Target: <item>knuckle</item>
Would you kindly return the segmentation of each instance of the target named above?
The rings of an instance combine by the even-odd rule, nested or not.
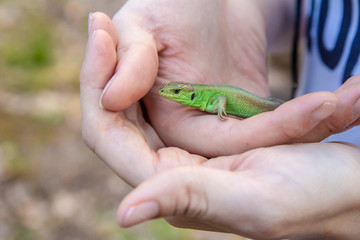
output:
[[[357,75],[350,78],[338,89],[334,92],[341,98],[342,102],[346,102],[354,98],[358,98],[360,94],[360,75]]]
[[[354,117],[351,111],[343,112],[343,110],[340,114],[336,114],[329,118],[329,120],[324,123],[326,131],[330,134],[335,134],[341,132],[347,128],[354,122]]]
[[[257,209],[259,218],[255,221],[253,221],[253,225],[251,227],[252,232],[256,233],[257,239],[283,239],[286,235],[286,230],[290,228],[290,223],[288,220],[288,213],[283,206],[278,204],[278,200],[275,196],[263,193],[265,194],[259,194],[259,201],[268,204],[261,206]]]
[[[350,85],[355,84],[360,84],[360,75],[356,75],[351,77],[345,81],[345,85],[352,84]]]
[[[291,140],[302,136],[307,132],[306,130],[306,126],[303,124],[279,124],[279,132],[282,136],[284,139]]]
[[[348,124],[344,121],[334,120],[326,123],[325,127],[328,133],[331,134],[335,134],[340,132],[345,128],[346,128]]]
[[[282,139],[283,142],[290,141],[295,139],[301,137],[307,133],[309,129],[309,122],[303,120],[294,122],[294,120],[292,117],[284,120],[284,118],[277,115],[272,115],[270,121],[270,126],[274,126],[273,131],[277,133],[279,139]]]
[[[294,139],[298,137],[300,137],[304,134],[303,132],[303,128],[301,128],[298,126],[289,126],[291,127],[282,126],[281,132],[284,138],[287,139]]]
[[[205,189],[204,183],[195,176],[198,176],[198,172],[196,167],[184,167],[179,173],[179,179],[182,183],[182,187],[178,195],[177,203],[181,203],[174,209],[174,215],[180,215],[192,218],[202,218],[206,216],[208,212],[208,204],[209,204]]]

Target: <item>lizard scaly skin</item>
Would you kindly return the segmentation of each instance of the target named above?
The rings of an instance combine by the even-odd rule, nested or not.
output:
[[[243,118],[247,118],[266,111],[271,111],[278,107],[283,102],[273,99],[259,97],[244,90],[233,86],[224,85],[197,84],[182,82],[171,82],[159,88],[159,94],[163,97],[189,107],[193,107],[205,112],[217,114],[220,120],[224,120],[226,115],[230,115]]]

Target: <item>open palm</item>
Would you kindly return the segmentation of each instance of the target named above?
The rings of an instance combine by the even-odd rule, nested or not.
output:
[[[305,237],[300,239],[333,239],[358,239],[358,235],[342,236],[342,225],[351,233],[350,229],[358,229],[358,203],[360,196],[360,191],[354,188],[354,183],[358,182],[360,178],[359,174],[360,164],[359,159],[360,149],[349,145],[334,143],[315,143],[311,144],[295,144],[256,149],[240,155],[211,159],[202,166],[190,167],[179,167],[159,174],[147,180],[139,186],[124,199],[120,206],[118,214],[118,221],[125,228],[153,218],[163,217],[175,226],[232,233],[257,239],[283,239],[291,237]]]

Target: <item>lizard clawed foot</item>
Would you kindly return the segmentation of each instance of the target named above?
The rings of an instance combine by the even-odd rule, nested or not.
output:
[[[226,97],[224,96],[220,96],[218,99],[218,115],[219,119],[223,121],[224,120],[226,120],[225,116],[227,116],[227,113],[225,112],[227,101]]]
[[[225,116],[227,116],[226,111],[225,113],[225,109],[221,109],[223,110],[219,110],[217,116],[218,114],[219,119],[223,121],[227,119]]]

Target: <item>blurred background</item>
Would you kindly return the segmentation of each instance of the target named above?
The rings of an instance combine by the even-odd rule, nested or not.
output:
[[[84,144],[81,138],[81,122],[78,77],[87,41],[87,18],[89,12],[102,11],[111,16],[118,10],[125,1],[117,0],[30,0],[0,0],[0,239],[32,240],[37,239],[88,239],[142,239],[146,240],[157,239],[243,239],[232,235],[180,229],[174,228],[162,220],[156,220],[128,229],[122,229],[117,226],[115,215],[118,204],[131,189],[106,167]],[[288,79],[287,73],[282,70],[289,61],[275,60],[271,79]],[[274,84],[283,84],[280,80]]]

